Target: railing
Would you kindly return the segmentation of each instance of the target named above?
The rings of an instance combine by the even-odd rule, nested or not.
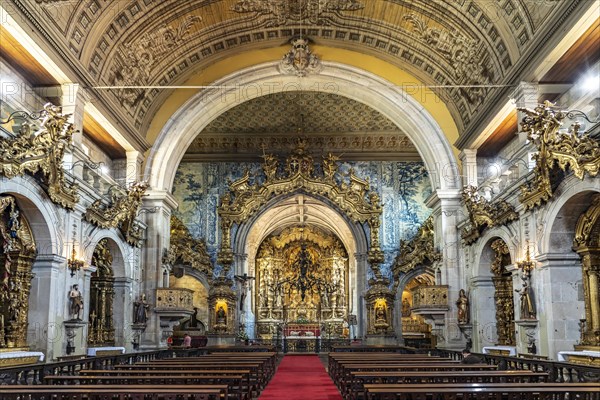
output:
[[[487,354],[472,353],[481,358],[483,362],[492,365],[505,364],[507,370],[530,370],[534,372],[547,372],[549,375],[549,382],[556,382],[560,383],[569,382],[600,382],[600,368],[591,366],[579,365],[569,363],[518,357],[493,355]],[[445,357],[449,357],[455,360],[462,360],[462,353],[456,351],[440,349],[434,349],[431,354]]]
[[[134,364],[138,362],[145,362],[160,359],[177,357],[178,356],[194,356],[205,354],[206,350],[202,348],[196,349],[172,350],[172,349],[104,356],[90,357],[74,360],[49,363],[43,363],[7,368],[0,368],[0,385],[13,384],[43,384],[44,376],[59,375],[76,375],[81,369],[114,369],[114,365]]]
[[[448,285],[425,285],[416,287],[412,292],[413,300],[412,310],[417,311],[420,309],[448,309]]]
[[[193,295],[194,291],[186,288],[156,288],[156,311],[193,311]]]

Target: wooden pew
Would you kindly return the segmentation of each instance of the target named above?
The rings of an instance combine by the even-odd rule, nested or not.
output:
[[[79,373],[80,376],[107,376],[120,377],[125,376],[129,377],[144,376],[186,376],[191,375],[196,376],[200,375],[207,376],[215,376],[225,377],[238,375],[242,377],[242,384],[246,387],[250,397],[254,395],[258,395],[260,390],[259,383],[256,379],[251,378],[250,370],[194,370],[187,369],[181,370],[166,369],[162,370],[150,370],[144,369],[142,370],[81,370]]]
[[[575,398],[581,400],[600,400],[600,391],[597,383],[526,383],[522,384],[512,383],[450,383],[448,384],[419,384],[413,385],[407,384],[387,385],[383,384],[365,385],[368,400],[398,400],[402,399],[423,400],[447,400],[459,398],[464,399],[474,399],[533,400],[566,400]]]
[[[514,370],[510,371],[445,371],[425,372],[403,371],[359,371],[351,372],[352,378],[350,383],[343,393],[344,398],[354,400],[366,398],[365,390],[365,386],[373,384],[391,385],[400,384],[419,384],[442,383],[472,383],[476,382],[493,383],[518,383],[531,382],[538,383],[547,381],[549,374],[540,372],[534,372],[527,370]]]
[[[146,375],[130,376],[126,375],[114,376],[100,376],[84,375],[66,376],[62,375],[58,376],[48,376],[43,379],[45,383],[56,385],[67,385],[71,387],[79,385],[108,385],[111,387],[115,385],[128,385],[132,386],[143,385],[151,385],[156,387],[169,388],[174,385],[200,385],[210,389],[220,389],[226,386],[225,399],[234,398],[240,400],[245,400],[250,398],[249,388],[244,383],[242,375],[170,375]]]
[[[73,386],[39,385],[26,386],[20,385],[2,385],[0,389],[1,400],[45,400],[59,398],[67,395],[69,400],[104,400],[108,398],[123,400],[145,400],[154,399],[173,400],[179,399],[192,400],[227,400],[227,385],[172,385],[168,387],[163,386],[145,385],[134,386],[128,385],[112,385],[108,387],[104,385],[81,385]]]
[[[418,364],[402,363],[366,364],[359,364],[343,365],[337,375],[332,377],[334,382],[338,387],[347,385],[351,379],[351,372],[354,371],[443,371],[447,370],[466,371],[486,371],[497,370],[496,366],[485,364],[471,364],[449,363],[442,362],[436,363],[427,363],[423,362]]]

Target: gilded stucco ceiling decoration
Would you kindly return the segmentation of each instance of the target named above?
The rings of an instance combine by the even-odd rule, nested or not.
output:
[[[381,58],[399,66],[429,85],[455,85],[459,87],[433,88],[447,103],[460,130],[470,123],[483,100],[491,100],[494,89],[464,86],[510,83],[512,69],[521,67],[532,56],[528,48],[547,41],[547,27],[556,27],[569,16],[583,0],[529,2],[518,0],[491,2],[486,0],[434,1],[423,0],[337,1],[282,1],[198,0],[182,2],[174,0],[138,0],[111,2],[100,1],[39,3],[34,0],[10,0],[48,37],[50,42],[71,51],[60,53],[69,56],[89,82],[103,84],[119,83],[118,72],[131,70],[133,78],[123,75],[121,82],[137,79],[147,85],[165,85],[178,84],[217,61],[248,50],[280,46],[302,33],[318,44],[350,49]],[[114,90],[97,94],[103,101],[120,103],[129,115],[131,126],[142,130],[147,127],[162,102],[169,94],[168,90],[148,89],[143,94]],[[149,44],[143,52],[139,47],[141,41]],[[132,60],[132,52],[142,56]]]
[[[187,150],[187,159],[195,159],[189,155],[230,153],[231,154],[263,155],[263,148],[278,154],[288,153],[297,145],[296,134],[300,129],[306,136],[308,152],[315,154],[331,151],[347,155],[354,152],[385,153],[393,153],[397,156],[419,158],[416,148],[406,135],[391,121],[379,112],[362,103],[332,93],[314,92],[285,92],[260,97],[241,104],[224,113],[212,122],[200,133]]]
[[[239,13],[255,13],[256,15],[265,16],[267,20],[266,25],[268,27],[285,25],[290,22],[300,22],[307,21],[312,24],[328,24],[327,15],[331,13],[342,11],[351,11],[363,9],[364,5],[362,1],[354,0],[278,0],[237,0],[232,10]]]

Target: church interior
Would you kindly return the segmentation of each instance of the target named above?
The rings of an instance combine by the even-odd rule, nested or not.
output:
[[[457,356],[464,348],[486,360],[530,361],[578,368],[600,378],[600,3],[594,0],[184,0],[1,0],[0,13],[0,384],[3,369],[143,354],[156,355],[171,349],[264,347],[279,354],[325,354],[338,348],[409,349],[417,354]],[[344,358],[329,359],[328,372],[332,375]]]

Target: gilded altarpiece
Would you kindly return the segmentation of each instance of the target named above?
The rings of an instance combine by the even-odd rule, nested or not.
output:
[[[114,293],[114,279],[112,267],[113,259],[109,249],[107,239],[104,239],[99,242],[94,251],[92,259],[92,265],[98,269],[92,274],[90,286],[90,308],[89,321],[88,344],[93,345],[114,345],[113,307]]]
[[[29,298],[32,276],[32,265],[36,254],[36,250],[31,229],[27,221],[22,215],[14,197],[10,196],[0,197],[0,238],[1,242],[0,253],[0,349],[16,350],[26,348],[27,344],[26,340],[28,321]]]
[[[506,270],[506,266],[511,263],[509,249],[505,242],[501,239],[496,239],[491,245],[494,252],[494,259],[491,266],[491,270],[493,274],[492,280],[495,288],[494,298],[496,310],[496,315],[497,345],[507,345],[511,346],[515,345],[514,303],[513,294],[513,284],[512,275]]]
[[[575,347],[581,350],[600,350],[600,194],[597,194],[593,197],[591,206],[581,215],[577,223],[573,248],[580,256],[582,265],[582,275],[584,287],[585,315],[585,319],[581,321],[581,334],[580,345]]]
[[[318,328],[324,323],[328,324],[330,338],[343,335],[343,323],[348,311],[348,255],[341,241],[334,234],[312,227],[297,226],[285,229],[281,234],[268,236],[260,246],[256,260],[257,278],[256,306],[257,310],[258,333],[263,338],[272,338],[277,332],[278,327],[284,327],[286,336],[317,336],[321,333]],[[318,329],[312,329],[308,326],[316,325]]]

